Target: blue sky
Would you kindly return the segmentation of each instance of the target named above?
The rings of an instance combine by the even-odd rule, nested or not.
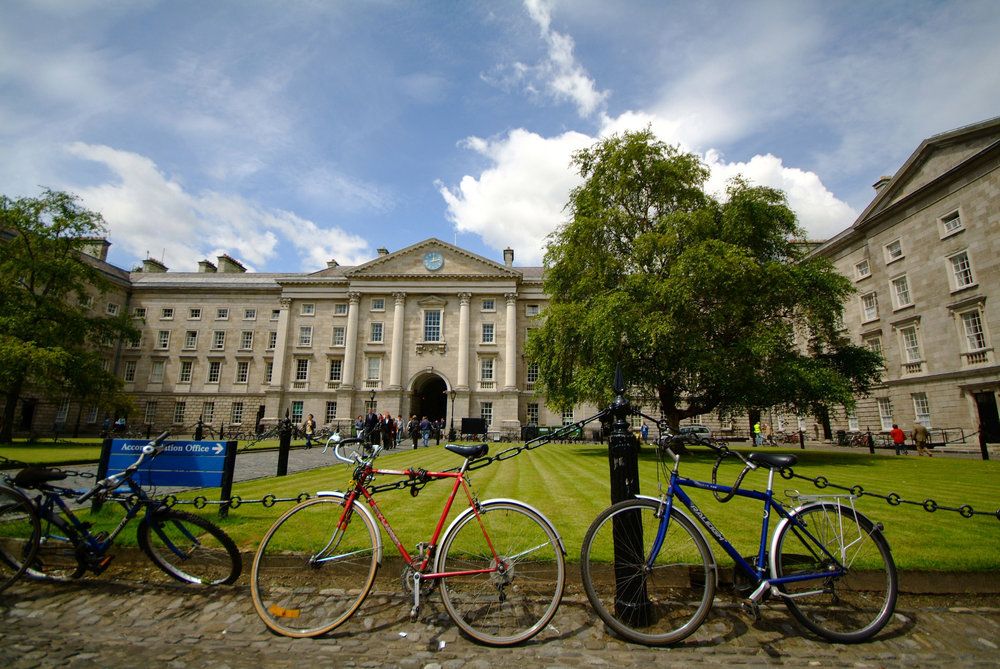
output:
[[[571,153],[611,133],[650,125],[661,139],[699,154],[712,169],[712,190],[736,174],[783,189],[811,238],[825,238],[848,226],[873,196],[872,182],[896,170],[923,138],[1000,114],[1000,6],[994,1],[605,2],[587,0],[504,2],[81,0],[4,0],[0,5],[0,192],[10,196],[36,195],[41,187],[70,190],[105,216],[113,245],[109,260],[129,268],[148,254],[178,271],[193,270],[198,260],[228,253],[256,271],[294,272],[319,270],[331,258],[347,266],[374,258],[379,246],[395,251],[433,235],[499,261],[506,246],[515,248],[515,265],[541,265],[545,236],[564,221],[568,191],[579,182],[569,165]]]

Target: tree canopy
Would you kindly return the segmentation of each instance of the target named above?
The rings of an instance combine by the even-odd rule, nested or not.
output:
[[[717,410],[745,410],[782,404],[818,411],[831,404],[852,404],[854,392],[863,392],[877,379],[880,356],[849,342],[840,330],[843,300],[854,289],[825,259],[804,255],[795,239],[803,235],[782,191],[732,180],[723,199],[714,198],[703,190],[709,171],[697,156],[660,142],[648,129],[610,137],[574,155],[574,164],[585,181],[572,191],[567,207],[572,218],[549,237],[545,259],[545,287],[550,297],[543,324],[530,335],[526,355],[539,365],[539,384],[554,406],[566,407],[582,401],[609,403],[614,369],[619,363],[629,384],[644,401],[654,402],[674,428],[684,418]]]
[[[86,306],[92,296],[106,293],[110,282],[81,250],[105,229],[101,215],[84,209],[74,195],[45,189],[39,197],[13,199],[0,195],[0,388],[6,399],[0,431],[0,443],[10,441],[17,402],[26,389],[51,399],[75,398],[90,405],[107,406],[122,404],[121,383],[104,363],[110,356],[110,346],[124,338],[139,336],[123,309],[114,317]]]

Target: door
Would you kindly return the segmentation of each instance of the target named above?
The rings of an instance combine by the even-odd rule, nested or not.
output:
[[[991,443],[1000,442],[1000,415],[998,415],[998,410],[995,393],[992,391],[974,393],[979,415],[980,430],[984,437],[986,442]]]

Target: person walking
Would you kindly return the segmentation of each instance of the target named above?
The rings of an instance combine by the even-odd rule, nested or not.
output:
[[[753,445],[756,446],[760,446],[762,443],[762,433],[760,421],[756,421],[753,426],[753,436],[754,440]]]
[[[929,432],[925,426],[920,423],[916,423],[912,431],[911,436],[917,451],[918,456],[922,456],[926,454],[929,457],[933,457],[932,453],[927,446],[929,439]]]
[[[305,448],[309,450],[312,446],[312,441],[316,426],[314,418],[312,414],[309,414],[303,425],[303,432],[305,436]]]
[[[404,423],[402,415],[398,414],[396,418],[395,425],[396,426],[395,433],[395,446],[398,448],[400,445],[403,437],[404,427]]]
[[[415,451],[418,446],[418,441],[420,426],[420,424],[415,414],[413,414],[407,426],[408,433],[412,441],[412,446]]]
[[[906,436],[902,429],[899,428],[898,424],[893,424],[892,429],[889,433],[893,443],[894,448],[897,454],[905,448],[905,442]]]
[[[640,430],[641,439],[643,443],[647,443],[649,431],[649,427],[644,421],[641,425]]]
[[[380,417],[372,406],[366,416],[364,422],[364,427],[366,442],[370,445],[377,445],[380,441],[379,429],[380,425]]]
[[[422,443],[423,447],[429,447],[429,443],[431,428],[431,423],[425,415],[419,425]]]
[[[387,410],[382,417],[380,425],[383,447],[388,450],[393,448],[395,444],[395,432],[396,430],[395,423],[390,413]]]

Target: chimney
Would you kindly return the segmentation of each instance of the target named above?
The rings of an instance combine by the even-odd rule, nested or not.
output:
[[[207,260],[202,260],[198,262],[198,273],[216,273],[217,269],[216,265],[211,262]]]
[[[218,271],[222,273],[246,273],[246,268],[241,263],[227,254],[224,254],[217,257],[218,267]]]
[[[512,248],[509,247],[504,249],[503,254],[504,264],[509,267],[513,266],[514,252]]]
[[[167,267],[161,262],[152,258],[145,258],[143,262],[141,271],[147,273],[162,273],[167,272]]]
[[[89,256],[105,262],[107,261],[108,250],[110,246],[110,242],[103,238],[97,237],[86,237],[81,239],[80,251]]]
[[[377,249],[377,252],[379,256],[385,256],[389,254],[389,252],[386,248],[382,247],[381,247]]]
[[[885,187],[891,180],[891,176],[880,176],[873,185],[874,190],[878,193],[882,191]]]
[[[330,259],[332,260],[327,261],[327,268],[330,269],[335,268],[339,266],[339,262],[334,259]]]

